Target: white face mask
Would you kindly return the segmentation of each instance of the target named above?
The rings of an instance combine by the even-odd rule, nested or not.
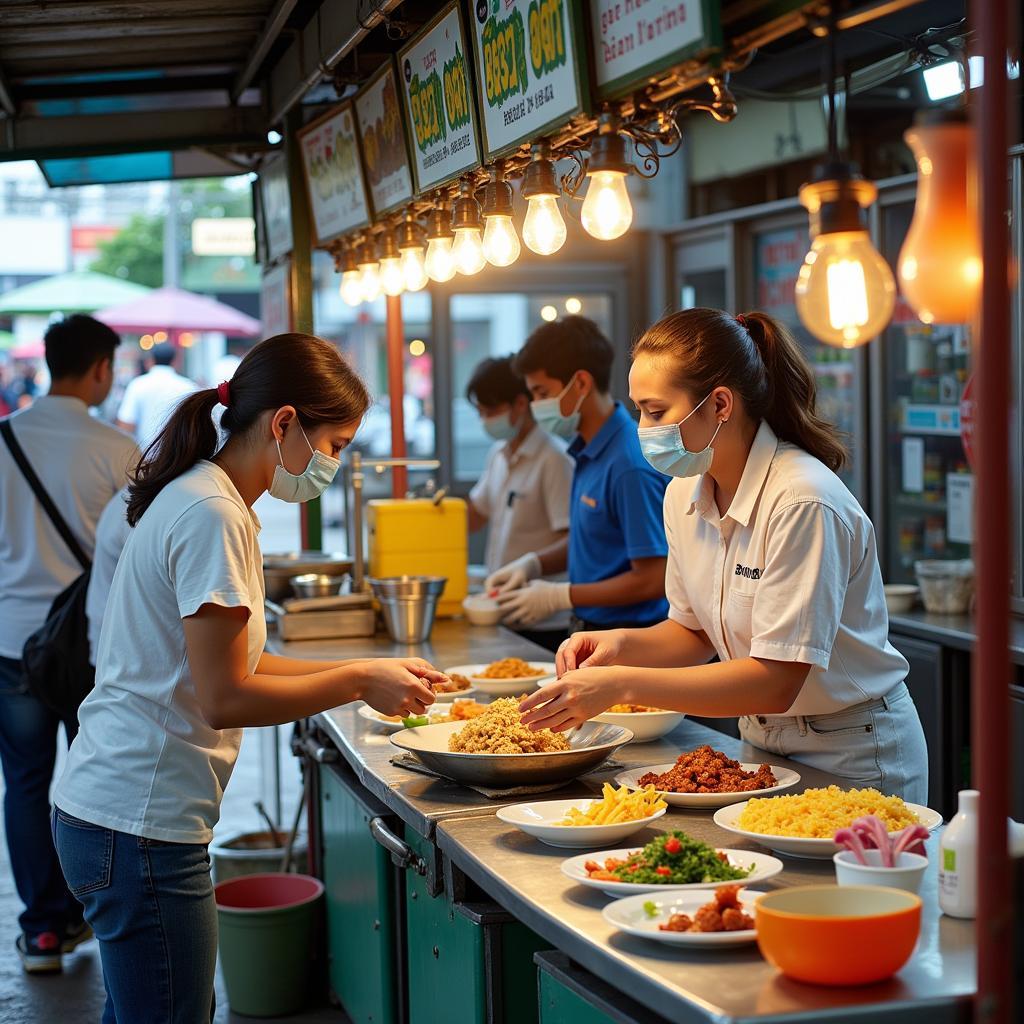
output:
[[[724,421],[719,421],[707,446],[699,452],[691,452],[687,450],[681,436],[681,425],[701,407],[711,395],[710,392],[690,413],[677,423],[637,429],[643,455],[654,468],[663,474],[675,477],[687,477],[701,475],[710,469],[714,454],[712,445]]]
[[[300,503],[308,501],[323,494],[332,481],[340,465],[340,460],[328,456],[312,447],[301,425],[297,424],[312,454],[303,473],[297,475],[290,472],[284,467],[280,441],[276,441],[279,455],[279,464],[276,468],[268,493],[274,497],[287,502]]]
[[[561,400],[568,392],[575,378],[575,374],[559,395],[553,398],[535,400],[531,402],[531,410],[535,421],[542,429],[555,436],[567,440],[573,438],[577,432],[580,419],[580,408],[585,396],[581,396],[572,413],[566,416],[561,411]]]

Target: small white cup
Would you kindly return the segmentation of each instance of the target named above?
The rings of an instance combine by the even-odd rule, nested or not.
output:
[[[878,850],[872,849],[865,852],[869,864],[861,864],[852,851],[844,850],[837,853],[833,857],[838,885],[870,885],[904,890],[915,894],[919,892],[928,863],[927,858],[918,854],[903,852],[898,855],[895,867],[888,867],[881,865],[881,855]]]

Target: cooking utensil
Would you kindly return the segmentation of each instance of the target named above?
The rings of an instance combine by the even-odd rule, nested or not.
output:
[[[324,573],[335,576],[350,572],[352,568],[352,561],[346,554],[311,550],[298,551],[300,552],[266,554],[263,558],[263,567],[266,595],[269,600],[279,602],[292,596],[291,577],[308,573]]]
[[[282,839],[281,835],[266,809],[262,801],[258,800],[254,803],[255,808],[267,825],[276,847],[282,847]]]
[[[302,814],[305,805],[309,784],[309,772],[303,772],[303,788],[297,806],[291,830],[287,841],[279,870],[283,873],[288,871],[290,864]]]
[[[289,582],[297,598],[313,598],[334,597],[340,595],[345,587],[351,585],[351,578],[347,575],[331,575],[324,573],[307,573],[291,577]]]
[[[380,605],[387,631],[392,640],[398,643],[413,644],[425,642],[431,632],[438,603],[447,582],[446,577],[426,576],[396,576],[394,577],[370,578],[369,582],[374,596]]]

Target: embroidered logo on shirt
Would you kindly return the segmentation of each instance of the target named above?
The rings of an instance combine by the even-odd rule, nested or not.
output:
[[[595,509],[599,506],[597,500],[590,497],[586,495],[581,495],[580,499],[582,503],[586,505],[590,508]]]
[[[761,579],[762,568],[753,568],[737,563],[735,569],[735,575],[750,579],[757,580]]]

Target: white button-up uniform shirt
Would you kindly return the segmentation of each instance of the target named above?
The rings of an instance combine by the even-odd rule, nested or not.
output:
[[[714,498],[714,481],[705,474],[695,489],[687,479],[672,480],[665,497],[665,523],[669,549],[666,589],[672,619],[689,628],[705,632],[722,661],[750,657],[810,664],[809,675],[787,715],[825,715],[884,695],[906,678],[908,664],[888,641],[888,622],[873,526],[855,498],[832,471],[802,449],[779,440],[765,421],[760,424],[736,494],[726,514],[720,517]]]

